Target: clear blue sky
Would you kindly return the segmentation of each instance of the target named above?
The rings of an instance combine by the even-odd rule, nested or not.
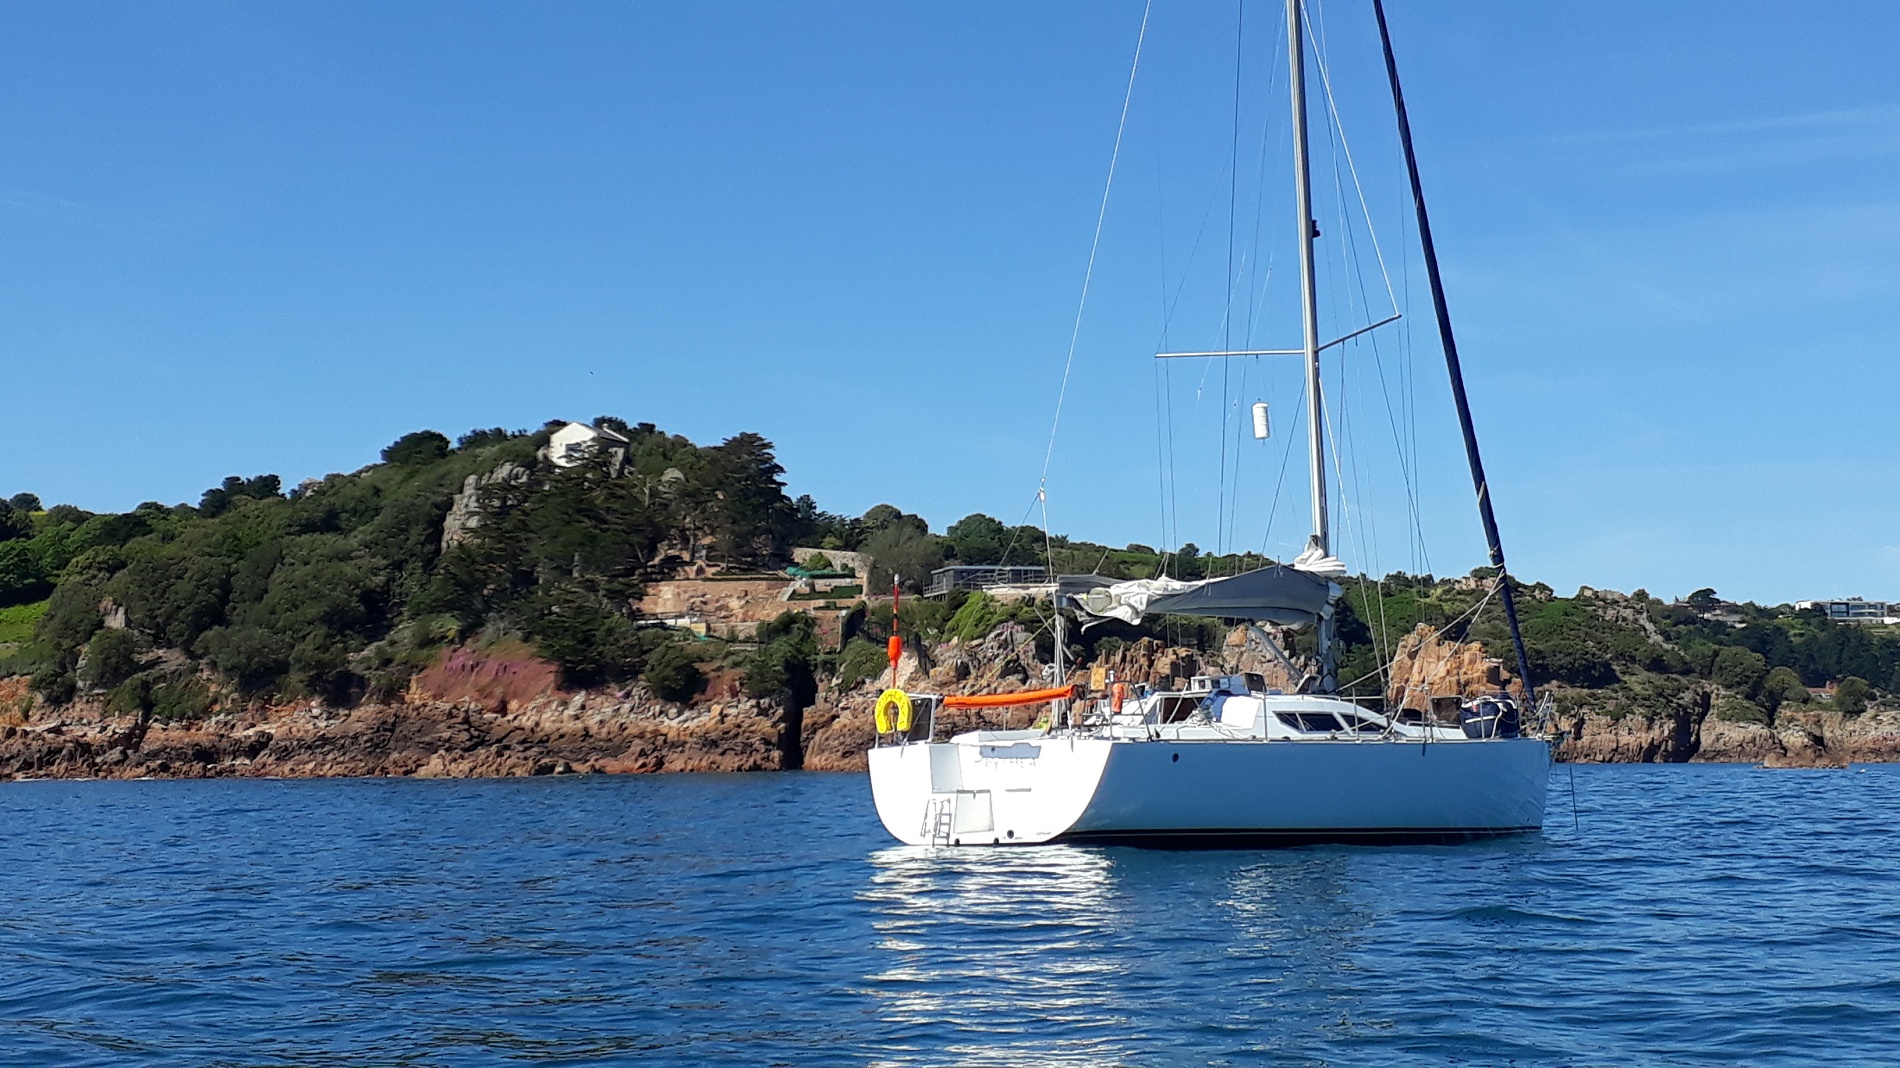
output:
[[[1141,9],[1140,3],[942,4],[19,4],[0,6],[0,350],[9,400],[0,487],[101,510],[196,498],[225,474],[280,473],[288,482],[363,465],[400,433],[620,414],[707,441],[753,429],[777,442],[793,489],[848,514],[887,500],[942,526],[973,510],[1018,522],[1034,499]],[[1766,602],[1839,594],[1900,597],[1895,397],[1900,395],[1900,6],[1888,4],[1390,2],[1478,421],[1514,569],[1528,577],[1679,595],[1700,586]],[[1279,5],[1246,6],[1236,153],[1233,7],[1157,1],[1049,480],[1052,525],[1095,541],[1295,548],[1306,517],[1296,460],[1273,506],[1281,447],[1296,439],[1294,369],[1285,362],[1229,366],[1229,408],[1269,399],[1276,438],[1229,443],[1228,494],[1219,493],[1220,370],[1153,364],[1168,295],[1170,345],[1281,344],[1296,338],[1287,219]],[[1341,550],[1355,564],[1462,572],[1482,559],[1415,257],[1406,256],[1401,191],[1370,21],[1359,2],[1322,5],[1328,70],[1407,322],[1347,354],[1337,397],[1365,465]],[[1328,325],[1354,326],[1358,280],[1384,301],[1363,221],[1339,216],[1336,140],[1316,127]],[[1408,534],[1385,398],[1416,407],[1422,540]],[[1175,423],[1174,462],[1157,459],[1157,394]],[[1240,294],[1223,328],[1230,228]],[[1157,467],[1173,471],[1175,504],[1164,530]]]

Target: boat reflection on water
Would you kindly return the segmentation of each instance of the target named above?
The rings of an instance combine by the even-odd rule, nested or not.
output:
[[[859,898],[871,909],[878,949],[890,965],[866,978],[893,1040],[878,1063],[908,1064],[906,1035],[930,1038],[913,1052],[918,1058],[938,1062],[946,1055],[961,1064],[1089,1064],[1119,1061],[1130,1051],[1123,1043],[1129,1021],[1104,1000],[1124,962],[1119,954],[1102,951],[1115,941],[1123,916],[1110,891],[1111,861],[1102,849],[1057,846],[1030,850],[943,851],[919,847],[894,847],[873,854],[874,875]]]
[[[1243,1053],[1280,1052],[1353,1022],[1351,953],[1375,919],[1348,852],[1168,853],[1086,846],[1055,846],[1032,849],[937,850],[901,846],[872,853],[873,875],[859,896],[870,912],[881,967],[865,977],[881,1034],[873,1064],[943,1063],[1031,1065],[1110,1064],[1180,1052],[1181,1020],[1198,1020],[1194,1045]]]

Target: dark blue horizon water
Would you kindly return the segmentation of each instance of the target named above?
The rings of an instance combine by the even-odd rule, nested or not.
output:
[[[1557,769],[1545,834],[1463,846],[1161,852],[1091,846],[925,852],[891,845],[876,822],[862,775],[779,774],[468,781],[349,780],[15,783],[0,789],[0,1063],[8,1065],[510,1065],[514,1064],[1165,1065],[1189,1064],[1868,1065],[1900,1062],[1900,904],[1895,903],[1900,768],[1765,772],[1738,766],[1577,767],[1578,825],[1573,826],[1566,768]]]

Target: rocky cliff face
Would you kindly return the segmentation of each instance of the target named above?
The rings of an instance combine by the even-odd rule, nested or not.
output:
[[[480,494],[484,487],[494,483],[526,484],[532,476],[531,468],[507,460],[485,475],[469,475],[465,480],[461,491],[452,497],[450,509],[444,519],[440,546],[445,551],[466,538],[481,523]]]
[[[733,771],[783,770],[798,767],[797,716],[777,701],[715,701],[702,706],[671,705],[640,695],[582,693],[543,697],[519,706],[491,707],[472,701],[369,704],[345,711],[306,705],[221,716],[194,723],[167,724],[102,716],[83,706],[72,706],[51,722],[0,727],[0,776],[77,778],[410,776],[425,777],[519,776],[594,772]]]
[[[1445,640],[1429,625],[1422,624],[1401,640],[1395,650],[1387,697],[1389,705],[1423,712],[1430,711],[1432,696],[1474,697],[1486,693],[1496,693],[1507,686],[1514,692],[1522,693],[1521,685],[1509,678],[1501,662],[1487,658],[1481,645]]]
[[[135,777],[509,776],[676,771],[861,770],[874,739],[873,705],[890,676],[884,672],[844,692],[828,682],[809,709],[740,696],[736,678],[715,675],[702,697],[685,705],[659,701],[641,688],[559,692],[553,670],[523,647],[454,652],[418,676],[404,700],[335,710],[307,702],[221,714],[200,721],[171,723],[108,715],[93,701],[49,709],[35,704],[23,678],[0,679],[0,777]],[[1719,695],[1707,686],[1689,686],[1659,715],[1597,708],[1598,691],[1569,691],[1558,758],[1578,762],[1744,762],[1803,767],[1900,760],[1900,712],[1854,715],[1785,708],[1773,726],[1721,719]],[[897,684],[913,693],[972,694],[1038,688],[1052,681],[1027,632],[1004,626],[982,640],[908,649],[899,667]],[[1134,641],[1071,673],[1067,681],[1088,685],[1095,671],[1132,684],[1171,685],[1201,674],[1259,671],[1271,686],[1293,690],[1312,665],[1284,660],[1243,627],[1216,652],[1206,654],[1152,640]],[[1428,641],[1422,635],[1402,646],[1394,691],[1443,695],[1496,690],[1499,673],[1477,647]],[[937,722],[937,737],[970,730],[1031,726],[1047,706],[944,713]]]
[[[1772,725],[1726,721],[1709,715],[1706,707],[1688,703],[1673,715],[1648,717],[1633,715],[1614,717],[1593,713],[1561,718],[1558,725],[1564,736],[1558,758],[1577,763],[1736,762],[1792,767],[1842,766],[1849,763],[1900,761],[1900,712],[1871,712],[1856,716],[1820,711],[1783,711]]]

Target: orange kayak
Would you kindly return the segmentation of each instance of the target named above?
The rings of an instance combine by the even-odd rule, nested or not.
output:
[[[943,699],[943,707],[955,709],[992,708],[1010,707],[1043,703],[1072,697],[1075,690],[1074,684],[1059,688],[1009,693],[962,696],[948,696]]]

